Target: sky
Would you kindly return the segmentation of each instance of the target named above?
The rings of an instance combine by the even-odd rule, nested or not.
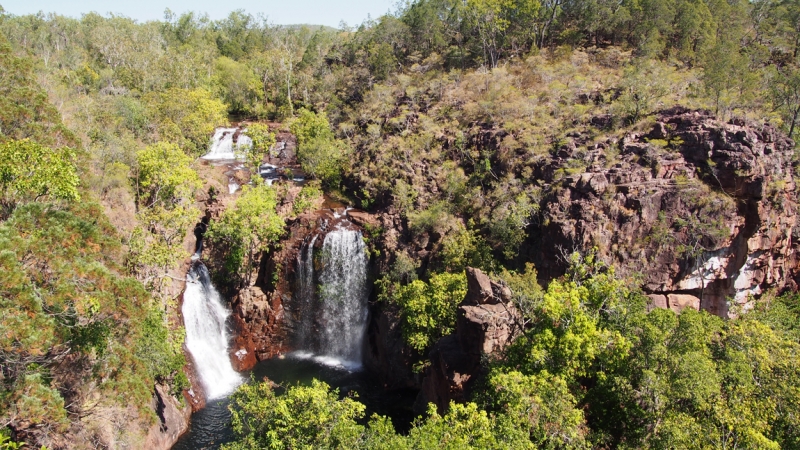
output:
[[[0,4],[7,13],[18,15],[30,14],[40,12],[53,12],[63,15],[78,18],[84,13],[95,12],[104,15],[109,12],[129,17],[139,21],[156,20],[163,20],[165,8],[179,14],[189,11],[207,13],[214,20],[224,18],[233,10],[242,9],[253,15],[260,13],[266,15],[272,24],[316,24],[338,27],[342,20],[351,26],[361,24],[369,15],[374,19],[390,11],[394,11],[397,0],[199,0],[0,0]]]

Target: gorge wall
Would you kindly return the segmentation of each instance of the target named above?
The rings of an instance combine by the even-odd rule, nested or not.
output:
[[[771,289],[795,288],[797,276],[796,215],[793,142],[769,125],[755,125],[738,119],[723,123],[707,112],[675,108],[662,112],[649,125],[618,137],[599,141],[585,132],[572,133],[566,142],[536,164],[527,182],[539,185],[542,197],[526,231],[527,238],[519,250],[518,263],[534,262],[543,283],[565,273],[571,251],[595,252],[600,259],[615,266],[620,276],[637,276],[653,307],[703,309],[723,317],[737,314],[739,306],[747,308],[749,298]],[[513,335],[513,313],[501,286],[493,284],[479,271],[470,271],[470,292],[459,308],[456,333],[437,342],[428,356],[431,364],[424,374],[414,372],[411,365],[417,356],[403,341],[399,313],[394,305],[371,301],[363,359],[365,367],[376,374],[387,389],[420,388],[419,405],[432,401],[440,407],[465,396],[479,371],[481,354],[496,354]],[[313,264],[306,253],[323,244],[325,234],[340,220],[340,213],[329,210],[299,216],[288,223],[287,234],[278,247],[264,257],[253,284],[238,291],[231,302],[237,335],[231,354],[239,370],[297,348],[291,338],[303,325],[300,298],[309,287],[302,284],[304,265]],[[416,270],[423,272],[432,262],[441,236],[413,233],[407,220],[391,202],[374,213],[349,210],[344,217],[355,226],[377,231],[372,244],[378,251],[369,266],[372,280],[390,271],[399,251],[420,262]],[[487,129],[482,146],[499,146],[504,132]],[[610,127],[609,118],[599,117],[591,122],[598,128]]]
[[[563,273],[565,262],[560,256],[566,251],[596,249],[600,257],[616,266],[622,275],[641,273],[643,289],[650,294],[655,305],[679,310],[687,306],[704,309],[721,316],[732,314],[726,299],[731,297],[737,305],[745,303],[750,295],[757,295],[772,287],[780,289],[792,283],[796,249],[793,234],[796,225],[797,205],[792,163],[794,143],[770,125],[750,125],[740,120],[722,123],[706,112],[676,108],[661,114],[649,132],[628,134],[619,142],[600,142],[582,156],[588,164],[584,171],[557,179],[558,172],[574,154],[575,142],[565,144],[551,162],[541,168],[542,178],[549,181],[541,208],[541,225],[533,228],[525,256],[534,262],[541,275],[552,277]],[[620,152],[612,166],[607,156],[611,150]]]

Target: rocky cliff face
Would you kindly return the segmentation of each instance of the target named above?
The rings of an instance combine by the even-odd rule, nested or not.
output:
[[[231,300],[232,318],[236,333],[235,342],[231,349],[232,359],[237,370],[251,369],[256,363],[297,349],[298,328],[302,327],[307,305],[301,299],[302,294],[300,266],[310,247],[321,247],[327,232],[339,226],[352,227],[371,223],[374,219],[371,215],[358,211],[350,210],[345,212],[343,208],[324,209],[299,216],[288,223],[288,232],[274,251],[263,254],[258,272],[251,277],[252,283],[238,290]],[[315,289],[314,285],[305,289]],[[313,328],[317,324],[309,324]]]
[[[422,387],[416,400],[415,409],[420,413],[424,412],[428,403],[434,403],[440,412],[444,411],[451,401],[464,401],[469,394],[470,389],[481,374],[482,366],[481,362],[483,358],[491,359],[500,356],[503,349],[517,336],[518,312],[511,301],[511,290],[492,281],[479,269],[467,268],[468,291],[458,310],[455,333],[441,338],[433,347],[429,355],[430,364],[426,369]]]
[[[232,360],[236,369],[240,371],[251,369],[256,363],[288,352],[292,348],[289,339],[291,326],[288,322],[289,311],[285,308],[291,301],[294,286],[296,263],[302,244],[315,227],[316,216],[308,215],[300,217],[289,224],[286,238],[281,241],[281,245],[274,251],[263,255],[258,273],[251,277],[252,284],[240,289],[231,299],[232,317],[236,337],[231,349]]]
[[[755,126],[738,120],[723,124],[708,113],[677,108],[663,113],[648,132],[627,134],[620,142],[600,142],[580,152],[581,135],[562,147],[554,160],[541,168],[541,177],[547,181],[539,225],[533,227],[526,257],[534,261],[541,274],[548,278],[560,275],[566,267],[563,255],[574,250],[586,251],[594,247],[601,258],[616,265],[623,273],[643,273],[643,288],[651,295],[654,305],[679,310],[686,307],[701,308],[723,317],[734,313],[725,299],[732,298],[736,304],[746,304],[749,295],[758,295],[769,287],[784,288],[794,266],[794,246],[792,232],[796,224],[797,207],[792,169],[793,143],[771,126]],[[565,167],[577,158],[588,165],[572,174]]]

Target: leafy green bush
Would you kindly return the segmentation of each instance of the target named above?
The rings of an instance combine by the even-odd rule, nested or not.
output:
[[[244,186],[234,205],[225,210],[218,220],[211,223],[206,236],[213,243],[223,252],[225,259],[225,269],[235,278],[248,277],[257,260],[257,253],[267,249],[269,245],[276,241],[283,232],[284,221],[276,213],[277,197],[275,190],[265,184],[259,184],[254,187]]]
[[[449,273],[434,274],[427,283],[420,280],[415,280],[404,286],[394,285],[387,297],[400,306],[403,326],[403,335],[408,345],[422,353],[440,338],[452,332],[455,326],[457,306],[463,299],[466,293],[466,275],[462,272],[453,274]]]
[[[323,185],[330,188],[337,188],[341,182],[341,175],[351,153],[350,147],[343,141],[335,139],[326,115],[322,113],[316,114],[306,109],[301,109],[298,117],[291,122],[290,129],[296,135],[298,142],[297,156],[304,171],[308,174],[321,180]]]
[[[113,405],[117,398],[124,398],[123,405],[132,405],[144,413],[149,407],[153,381],[140,358],[131,351],[140,335],[140,325],[146,318],[151,296],[138,281],[122,276],[119,263],[122,258],[120,243],[98,204],[83,202],[55,208],[49,204],[31,203],[17,207],[8,220],[0,223],[0,315],[0,358],[3,362],[3,377],[0,381],[0,419],[14,428],[40,437],[49,430],[63,432],[75,417],[86,412],[88,398],[97,394],[103,405]],[[65,380],[78,380],[82,389],[75,389]],[[176,370],[176,365],[158,370]]]
[[[247,126],[245,134],[252,139],[252,145],[247,154],[247,159],[252,168],[258,169],[263,161],[276,141],[275,135],[270,129],[268,125],[258,123],[254,123]]]
[[[389,418],[373,414],[367,426],[360,424],[364,417],[365,406],[349,397],[339,399],[338,390],[331,390],[328,385],[315,379],[310,386],[292,386],[282,395],[276,395],[268,382],[242,385],[232,397],[230,408],[232,412],[235,441],[222,447],[226,450],[265,448],[318,449],[340,449],[347,448],[368,450],[439,449],[447,450],[513,448],[518,449],[533,449],[525,435],[510,427],[511,422],[503,417],[497,418],[478,408],[474,403],[460,404],[452,403],[446,414],[440,415],[431,404],[427,419],[417,418],[407,437],[396,433]]]
[[[138,339],[136,339],[135,351],[136,357],[140,359],[145,367],[151,379],[167,384],[171,387],[174,394],[179,395],[182,390],[190,387],[189,381],[184,372],[186,361],[182,347],[185,334],[183,327],[170,331],[167,327],[163,311],[159,306],[154,304],[149,309],[146,316],[138,325]]]
[[[352,448],[358,441],[363,429],[355,420],[363,417],[365,406],[349,398],[339,400],[338,390],[331,391],[328,385],[315,379],[310,386],[291,386],[283,396],[277,396],[268,383],[246,384],[239,388],[231,398],[231,406],[233,429],[238,438],[236,442],[222,447],[228,450],[262,448]]]
[[[78,190],[79,180],[76,167],[75,152],[69,148],[52,149],[27,140],[17,141],[0,142],[0,204],[7,214],[17,202],[38,200],[44,198],[53,200],[58,199],[72,201],[81,200]]]
[[[303,186],[294,201],[293,205],[293,211],[296,216],[304,213],[313,208],[322,197],[323,193],[318,182],[310,181]]]

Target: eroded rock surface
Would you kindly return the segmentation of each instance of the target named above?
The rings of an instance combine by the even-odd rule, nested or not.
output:
[[[639,272],[644,274],[643,287],[652,297],[655,306],[679,310],[687,307],[704,309],[724,317],[732,313],[725,299],[733,298],[736,303],[745,304],[749,295],[757,295],[771,287],[781,288],[785,286],[795,265],[792,231],[796,223],[797,204],[793,194],[795,187],[792,171],[793,142],[769,125],[759,126],[736,120],[726,123],[716,120],[710,113],[674,108],[663,113],[649,132],[628,134],[619,142],[603,142],[586,146],[585,152],[573,143],[540,171],[547,183],[542,208],[541,227],[533,232],[526,258],[534,261],[542,276],[550,278],[560,275],[566,269],[563,254],[576,250],[596,248],[600,257],[618,267],[623,274]],[[581,158],[588,166],[579,173],[568,176],[567,159]]]
[[[169,394],[167,387],[160,385],[156,385],[152,403],[153,408],[158,418],[156,422],[149,430],[145,444],[145,448],[156,450],[165,450],[171,448],[182,434],[188,429],[192,408],[188,405],[182,405],[174,397]]]

